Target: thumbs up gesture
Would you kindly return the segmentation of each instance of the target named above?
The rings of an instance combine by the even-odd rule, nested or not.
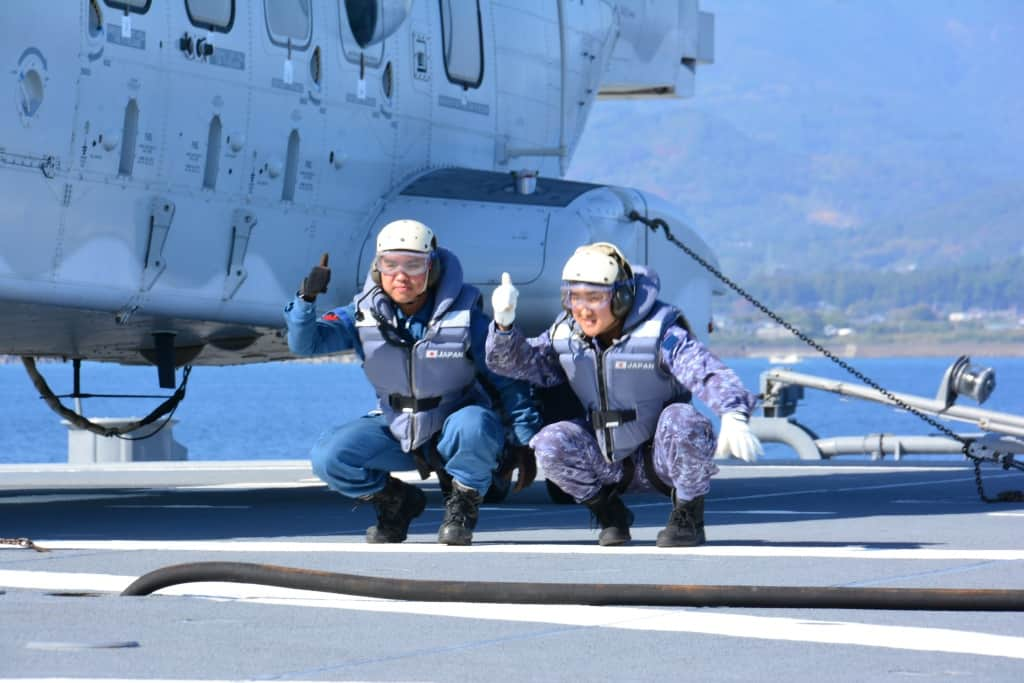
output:
[[[320,263],[312,268],[309,275],[303,279],[300,289],[299,294],[303,299],[310,302],[315,301],[317,295],[327,291],[327,286],[329,282],[331,273],[328,263],[329,257],[328,253],[324,253],[321,258]]]
[[[518,290],[512,283],[509,272],[503,272],[500,285],[493,291],[491,299],[495,322],[503,329],[507,329],[513,324],[518,296]]]

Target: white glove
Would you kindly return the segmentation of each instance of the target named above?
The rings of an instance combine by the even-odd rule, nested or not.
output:
[[[504,328],[510,327],[515,319],[515,312],[518,296],[518,289],[512,284],[509,272],[503,272],[501,283],[492,293],[492,306],[494,313],[494,319],[497,324]]]
[[[721,424],[715,456],[719,457],[731,454],[749,463],[757,462],[757,457],[764,454],[763,448],[758,438],[749,428],[747,416],[737,411],[731,411],[721,415]]]

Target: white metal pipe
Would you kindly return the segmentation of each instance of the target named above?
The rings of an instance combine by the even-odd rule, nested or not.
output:
[[[974,423],[991,431],[1000,431],[1020,435],[1024,429],[1024,418],[1013,414],[955,405],[946,408],[943,403],[934,399],[927,399],[914,395],[892,392],[893,396],[907,404],[924,412],[943,417],[961,421]],[[768,378],[784,383],[793,384],[872,401],[892,406],[897,405],[878,391],[866,386],[779,369],[765,371]]]
[[[870,435],[836,437],[816,440],[815,444],[824,457],[840,455],[870,455],[874,457],[880,457],[886,454],[892,454],[898,459],[907,454],[953,454],[962,453],[963,446],[957,441],[946,437],[881,434],[868,434]]]

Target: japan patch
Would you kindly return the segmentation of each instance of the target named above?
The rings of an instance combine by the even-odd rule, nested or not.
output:
[[[445,359],[460,358],[464,357],[464,353],[461,351],[445,351],[434,349],[428,349],[425,353],[425,358],[430,359]]]
[[[654,370],[654,362],[650,361],[632,361],[618,360],[614,362],[613,368],[617,370]]]

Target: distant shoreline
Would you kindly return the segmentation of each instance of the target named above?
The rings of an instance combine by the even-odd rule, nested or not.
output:
[[[961,355],[976,357],[1024,357],[1024,344],[1007,342],[974,342],[910,341],[903,343],[870,343],[831,345],[823,344],[830,352],[842,358],[928,357],[944,357],[955,358]],[[712,338],[710,348],[720,357],[775,358],[795,355],[799,357],[823,357],[818,351],[804,344],[771,345],[758,343],[745,344],[729,343],[718,343]]]

